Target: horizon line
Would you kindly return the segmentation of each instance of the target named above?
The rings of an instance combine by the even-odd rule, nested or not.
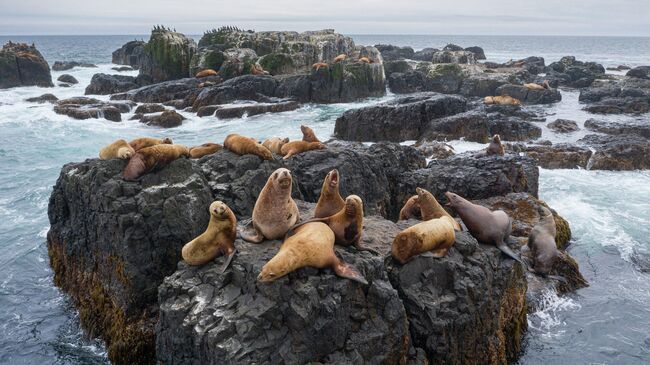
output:
[[[336,32],[340,34],[350,36],[451,36],[455,37],[460,36],[485,37],[579,37],[583,38],[594,37],[631,38],[650,38],[650,35],[607,35],[603,34],[591,35],[580,35],[562,34],[558,35],[554,34],[519,34],[515,35],[507,34],[430,34],[424,33],[420,34],[412,33],[344,33]],[[0,37],[26,37],[30,36],[47,37],[61,37],[84,36],[137,36],[150,35],[150,33],[130,33],[120,34],[92,33],[86,34],[0,34]],[[189,36],[202,36],[204,33],[189,33],[177,32]],[[258,32],[274,31],[278,31],[276,30],[262,30]]]

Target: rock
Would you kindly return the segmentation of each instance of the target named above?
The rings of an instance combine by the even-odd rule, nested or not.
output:
[[[595,151],[588,165],[588,169],[595,170],[612,170],[616,171],[646,169],[650,169],[650,159],[647,158],[650,154],[650,140],[633,134],[627,135],[588,135],[578,141],[596,150]]]
[[[473,47],[468,47],[463,50],[471,52],[474,54],[474,58],[477,60],[485,60],[486,58],[484,51],[481,47],[475,46],[471,46]]]
[[[64,83],[73,84],[77,84],[78,82],[78,80],[71,75],[67,74],[63,74],[57,78],[57,81],[66,82]]]
[[[237,76],[246,75],[251,73],[251,69],[258,57],[254,50],[247,48],[231,48],[223,52],[224,56],[224,60],[219,70],[219,76],[226,80]]]
[[[299,108],[301,106],[298,102],[292,101],[283,101],[285,102],[271,103],[259,103],[250,105],[223,107],[216,109],[214,115],[220,119],[224,119],[241,118],[245,115],[250,116],[266,113],[276,113],[294,110]]]
[[[433,58],[434,53],[439,52],[439,50],[434,48],[425,48],[423,49],[415,52],[412,57],[413,60],[424,61],[426,61],[431,62]]]
[[[182,121],[186,119],[185,117],[173,110],[164,110],[161,114],[157,115],[144,115],[140,120],[140,122],[151,126],[156,126],[164,128],[171,128],[176,127],[182,125]]]
[[[108,103],[100,101],[96,99],[84,97],[76,97],[61,100],[60,99],[54,107],[54,111],[58,114],[62,114],[67,115],[75,119],[103,118],[115,122],[121,122],[121,113],[130,111],[131,105],[127,103]]]
[[[508,95],[520,100],[520,101],[532,104],[547,104],[562,101],[561,93],[556,89],[530,90],[522,85],[506,84],[496,89],[496,93],[500,95]]]
[[[134,70],[134,68],[130,66],[122,66],[118,67],[112,67],[111,69],[119,72],[132,71]]]
[[[625,123],[615,122],[610,122],[593,119],[588,119],[584,124],[585,128],[597,132],[614,135],[629,134],[634,134],[650,139],[650,125],[642,121],[636,120],[626,121]]]
[[[564,119],[557,119],[546,126],[550,129],[560,133],[567,133],[576,131],[580,130],[580,129],[575,121]]]
[[[262,56],[258,59],[257,63],[261,66],[263,70],[267,71],[271,75],[293,74],[298,72],[298,68],[294,66],[293,58],[289,54],[285,53],[273,53]]]
[[[546,169],[575,169],[577,168],[586,169],[589,161],[592,155],[592,151],[589,148],[563,143],[552,145],[541,145],[505,144],[506,150],[511,150],[518,153],[522,153],[534,159],[539,166]]]
[[[210,116],[214,115],[215,111],[220,108],[221,108],[221,106],[215,105],[209,105],[207,106],[202,106],[198,108],[197,112],[197,116],[201,117]]]
[[[435,64],[476,64],[475,54],[473,52],[462,50],[456,51],[452,51],[443,49],[442,51],[433,52],[433,56],[431,61]]]
[[[424,93],[411,96],[402,97],[393,101],[373,106],[349,110],[336,120],[334,135],[338,138],[355,141],[401,141],[418,139],[426,125],[433,119],[451,115],[465,111],[467,106],[465,98],[458,96],[442,95],[434,93]]]
[[[638,114],[646,113],[650,111],[650,79],[646,79],[630,77],[620,77],[607,80],[599,80],[589,87],[580,91],[579,101],[588,105],[583,109],[592,113],[607,114],[619,114],[623,113]]]
[[[55,61],[53,65],[52,66],[52,70],[55,71],[64,71],[69,70],[75,67],[88,68],[96,68],[97,66],[93,64],[89,63],[85,63],[74,61]]]
[[[408,61],[402,60],[398,60],[394,61],[384,61],[384,71],[387,78],[394,73],[403,73],[413,71],[413,69]]]
[[[554,79],[561,85],[578,88],[588,87],[593,83],[595,79],[605,74],[605,70],[603,66],[594,62],[586,62],[578,61],[572,56],[564,56],[560,61],[551,63],[547,68],[547,73],[546,78],[550,79]]]
[[[120,65],[126,65],[130,66],[134,69],[138,69],[144,60],[145,48],[146,43],[143,41],[139,41],[135,40],[126,43],[121,47],[112,53],[112,63]],[[123,70],[116,70],[119,71],[125,71]]]
[[[637,66],[626,73],[626,76],[631,77],[641,78],[644,79],[650,79],[650,66]]]
[[[425,156],[430,159],[444,159],[451,156],[455,154],[453,147],[443,142],[431,141],[419,141],[413,146],[416,148]]]
[[[619,65],[615,67],[607,67],[606,70],[615,71],[619,71],[630,70],[631,68],[631,67],[624,65]]]
[[[85,95],[92,95],[90,94],[100,95],[115,94],[138,88],[139,87],[146,83],[143,79],[130,76],[120,75],[111,75],[100,73],[94,74],[89,85],[85,88]]]
[[[182,99],[196,97],[201,90],[197,86],[202,82],[192,77],[183,79],[164,82],[154,84],[127,91],[126,93],[115,94],[111,96],[111,100],[130,100],[135,102],[148,103],[163,103],[178,100],[182,100],[183,103],[188,104]]]
[[[89,333],[106,341],[109,359],[115,364],[155,364],[154,327],[158,316],[157,293],[163,278],[173,273],[180,258],[181,246],[205,230],[209,217],[206,207],[213,201],[206,181],[198,168],[187,159],[178,159],[159,172],[145,175],[139,182],[125,182],[119,177],[126,162],[118,159],[106,161],[93,159],[86,162],[64,165],[51,196],[48,211],[51,228],[48,233],[48,251],[56,285],[68,294],[79,311],[80,322]]]
[[[54,103],[59,100],[55,95],[48,93],[47,93],[40,96],[24,99],[28,102],[43,103],[47,102]]]
[[[147,103],[148,104],[143,104],[138,106],[135,111],[136,114],[145,114],[156,113],[165,111],[165,107],[159,104],[155,104]]]
[[[443,64],[435,65],[429,62],[418,63],[415,70],[402,73],[391,73],[388,78],[389,88],[396,93],[411,93],[425,91],[432,91],[453,94],[459,91],[463,80],[465,76],[461,67],[455,64]]]
[[[584,110],[595,114],[620,114],[624,113],[631,114],[642,114],[650,112],[650,98],[644,98],[627,97],[623,98],[606,98],[597,103],[595,103],[585,107]]]
[[[374,46],[381,52],[382,57],[384,61],[392,61],[408,59],[414,59],[414,52],[413,48],[409,47],[402,47],[390,45],[378,44]],[[431,61],[428,58],[427,61]]]
[[[191,39],[180,33],[174,32],[163,27],[157,27],[152,30],[149,41],[144,46],[144,51],[140,65],[140,74],[149,77],[153,83],[190,77],[190,63],[192,56],[196,53],[197,49],[196,43]]]
[[[0,89],[22,86],[28,86],[53,87],[49,65],[34,45],[30,46],[23,43],[14,43],[10,41],[4,45],[0,51]]]

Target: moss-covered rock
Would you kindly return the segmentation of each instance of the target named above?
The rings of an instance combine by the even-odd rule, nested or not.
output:
[[[197,49],[195,42],[191,39],[182,34],[170,30],[163,27],[156,27],[152,32],[149,40],[144,47],[145,53],[140,70],[140,74],[150,76],[154,82],[158,82],[182,78],[190,76],[190,64],[193,56]]]
[[[293,58],[289,54],[283,53],[272,53],[261,57],[258,61],[259,65],[266,71],[272,75],[287,74],[295,73],[297,70],[294,65]]]

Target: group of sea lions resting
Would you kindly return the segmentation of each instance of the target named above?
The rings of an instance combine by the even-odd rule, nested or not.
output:
[[[320,61],[320,62],[315,63],[311,66],[316,72],[320,70],[321,68],[325,68],[330,67],[328,63],[324,61]],[[348,57],[346,54],[341,54],[337,56],[332,60],[332,63],[337,63],[345,61]],[[371,64],[375,61],[368,57],[363,56],[365,57],[360,57],[357,61],[357,62],[362,63]]]
[[[312,150],[325,149],[326,147],[316,136],[312,129],[302,124],[301,131],[304,134],[302,140],[289,141],[289,138],[274,137],[267,139],[260,144],[256,139],[235,134],[231,134],[227,136],[224,142],[224,147],[234,153],[241,155],[251,154],[256,155],[266,160],[274,160],[273,153],[284,157],[282,159],[287,159],[295,155]]]
[[[484,99],[484,104],[489,105],[521,105],[521,100],[512,97],[508,95],[504,95],[502,96],[486,96]],[[551,88],[548,80],[544,80],[543,84],[533,83],[526,83],[522,85],[529,90],[547,90]]]

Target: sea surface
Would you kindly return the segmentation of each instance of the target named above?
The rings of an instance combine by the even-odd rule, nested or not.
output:
[[[210,141],[221,142],[228,133],[236,132],[260,138],[278,135],[300,138],[300,124],[309,124],[320,137],[332,135],[336,118],[347,109],[378,103],[396,97],[392,95],[354,103],[323,105],[307,105],[295,111],[223,121],[213,117],[201,118],[182,112],[188,119],[178,128],[163,130],[128,121],[130,114],[124,115],[121,123],[93,119],[81,121],[53,113],[51,104],[27,104],[23,99],[49,92],[60,98],[82,95],[94,72],[112,73],[111,52],[129,40],[149,38],[142,36],[0,36],[0,44],[9,40],[34,43],[51,65],[56,60],[72,60],[97,64],[98,68],[77,68],[52,74],[54,80],[66,72],[80,80],[77,86],[51,88],[23,87],[0,91],[0,364],[103,364],[108,363],[103,343],[85,338],[71,301],[54,286],[45,241],[49,226],[47,210],[50,193],[63,164],[97,157],[100,147],[118,138],[129,139],[142,136],[172,137],[175,142],[191,145]],[[544,308],[528,317],[529,327],[520,364],[650,364],[650,172],[615,172],[542,169],[540,175],[540,196],[570,222],[574,236],[569,251],[577,261],[590,286],[563,297],[548,292]],[[549,64],[565,55],[575,55],[578,59],[600,62],[606,66],[650,64],[650,38],[596,37],[561,37],[352,35],[358,44],[388,43],[416,48],[441,47],[450,42],[465,46],[482,45],[489,60],[500,62],[532,55],[543,56]],[[563,101],[552,106],[539,106],[550,121],[559,118],[574,119],[582,126],[588,115],[579,107],[578,92],[563,90]],[[543,130],[542,138],[556,142],[576,140],[586,132],[565,136],[556,134],[539,123]],[[480,149],[486,145],[461,141],[449,141],[458,152]],[[121,73],[135,75],[136,71]]]

